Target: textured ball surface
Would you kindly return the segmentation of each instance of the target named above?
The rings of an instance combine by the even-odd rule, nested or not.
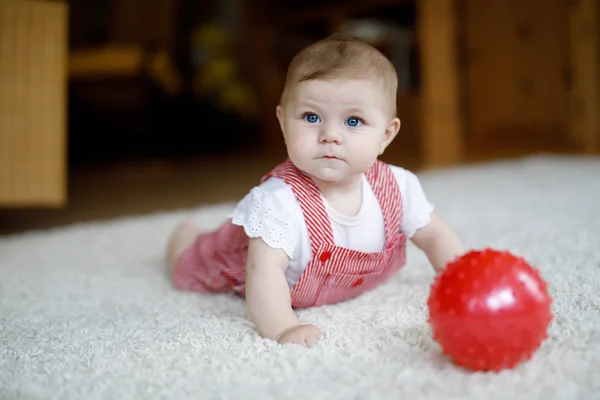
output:
[[[434,280],[428,300],[429,322],[432,329],[434,338],[456,365],[479,371],[497,371],[515,366],[525,360],[529,359],[547,337],[548,328],[552,319],[551,300],[546,283],[535,269],[528,264],[524,260],[509,253],[487,249],[480,251],[471,251],[447,265],[446,269]]]

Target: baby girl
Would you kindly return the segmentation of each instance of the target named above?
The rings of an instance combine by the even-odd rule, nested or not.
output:
[[[438,272],[464,251],[456,235],[434,211],[415,175],[406,169],[381,162],[378,158],[397,135],[401,122],[396,116],[397,75],[392,63],[374,47],[357,40],[334,35],[310,45],[294,57],[288,69],[285,86],[276,113],[287,149],[288,158],[269,172],[237,205],[232,213],[216,231],[201,232],[191,220],[179,226],[168,240],[167,256],[174,284],[180,289],[206,293],[233,292],[245,298],[250,316],[261,336],[283,343],[293,343],[310,347],[324,336],[317,326],[301,323],[293,309],[331,304],[355,297],[382,284],[405,265],[407,239],[411,241],[426,254],[434,269]]]

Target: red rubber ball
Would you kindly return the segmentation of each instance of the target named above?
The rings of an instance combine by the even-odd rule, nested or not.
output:
[[[456,365],[478,371],[498,371],[509,368],[529,359],[547,337],[548,327],[552,320],[551,299],[545,282],[536,269],[526,263],[524,259],[507,252],[486,249],[479,251],[471,251],[449,263],[433,282],[428,300],[429,321],[434,338],[440,345],[443,351]]]

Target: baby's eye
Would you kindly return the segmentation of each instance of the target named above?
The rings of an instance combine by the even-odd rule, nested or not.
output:
[[[307,113],[304,117],[305,120],[310,123],[316,123],[320,121],[319,117],[316,114],[312,113]]]
[[[356,127],[358,126],[362,123],[358,118],[354,117],[351,117],[346,120],[346,122],[347,124],[352,127]]]

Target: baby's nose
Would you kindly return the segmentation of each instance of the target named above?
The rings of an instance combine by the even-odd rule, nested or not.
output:
[[[321,142],[324,143],[333,143],[340,144],[342,141],[342,136],[338,129],[337,129],[333,127],[326,127],[322,130],[321,135]]]

